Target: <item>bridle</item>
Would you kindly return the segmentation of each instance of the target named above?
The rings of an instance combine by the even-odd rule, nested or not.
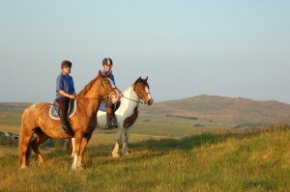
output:
[[[133,99],[125,96],[121,97],[123,98],[136,103],[139,104],[143,104],[145,103],[139,100],[141,99],[137,100]]]
[[[111,88],[113,89],[108,90],[106,86],[104,85],[103,80],[99,80],[101,81],[101,86],[105,89],[106,95],[106,97],[101,97],[105,100],[108,99],[110,97],[111,93],[115,91],[116,93],[116,88]]]
[[[137,100],[124,96],[122,98],[126,99],[130,101],[134,102],[138,104],[145,104],[145,98],[143,98],[141,99],[138,95],[139,100]],[[148,92],[146,89],[146,93],[147,95],[151,94],[149,90]],[[140,100],[143,100],[143,102],[141,101]],[[133,84],[132,86],[134,86]]]
[[[117,89],[115,88],[109,89],[111,90],[106,89],[106,87],[103,82],[104,81],[100,80],[101,82],[101,86],[105,89],[106,95],[106,97],[100,97],[102,96],[98,97],[94,97],[90,98],[86,97],[78,97],[78,96],[74,99],[77,100],[95,100],[100,99],[105,100],[109,98],[111,93]],[[47,104],[57,106],[58,104],[53,103],[49,103]]]
[[[103,80],[99,80],[101,81],[101,86],[105,89],[106,95],[105,97],[102,96],[98,97],[94,97],[90,98],[86,97],[81,98],[79,97],[75,98],[78,100],[85,100],[85,99],[89,100],[100,99],[105,100],[109,98],[112,92],[113,92],[117,89],[115,88],[111,88],[113,89],[108,90],[106,86],[104,85]]]

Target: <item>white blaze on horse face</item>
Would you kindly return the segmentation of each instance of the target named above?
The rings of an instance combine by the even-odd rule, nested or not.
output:
[[[147,94],[148,98],[148,100],[151,100],[152,99],[151,95],[149,91],[149,88],[147,87],[145,87],[145,90]]]
[[[148,87],[145,88],[148,98],[148,105],[152,105],[153,103],[153,99],[151,95]]]

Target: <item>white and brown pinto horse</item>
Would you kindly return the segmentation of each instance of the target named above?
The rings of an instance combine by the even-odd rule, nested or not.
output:
[[[134,84],[129,86],[123,93],[124,96],[121,99],[121,105],[115,113],[118,124],[118,128],[114,150],[112,151],[112,155],[115,159],[119,157],[119,149],[121,144],[123,144],[122,149],[122,155],[128,155],[128,144],[130,127],[134,124],[138,116],[138,107],[142,100],[145,104],[149,105],[153,105],[153,99],[149,91],[148,77],[143,80],[141,77],[136,80]],[[98,111],[97,115],[98,123],[98,128],[105,129],[107,125],[106,116],[106,112]],[[74,139],[72,139],[72,148],[74,148]]]

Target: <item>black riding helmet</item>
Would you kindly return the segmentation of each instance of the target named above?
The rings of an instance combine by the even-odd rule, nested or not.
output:
[[[104,58],[102,62],[103,66],[106,65],[113,66],[113,62],[111,58]]]
[[[66,60],[62,61],[61,65],[61,69],[65,68],[66,67],[72,68],[70,67],[72,67],[72,63],[70,61]]]

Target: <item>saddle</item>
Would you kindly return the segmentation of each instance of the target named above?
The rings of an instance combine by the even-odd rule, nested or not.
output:
[[[106,112],[106,104],[103,100],[100,105],[99,111]],[[121,101],[118,101],[114,106],[114,112],[118,110],[121,104]]]
[[[50,118],[51,118],[55,120],[60,120],[58,113],[59,105],[57,105],[56,103],[52,105],[51,106],[49,110],[49,114]],[[68,117],[70,118],[75,114],[77,107],[77,100],[70,100],[69,105],[68,113]]]

